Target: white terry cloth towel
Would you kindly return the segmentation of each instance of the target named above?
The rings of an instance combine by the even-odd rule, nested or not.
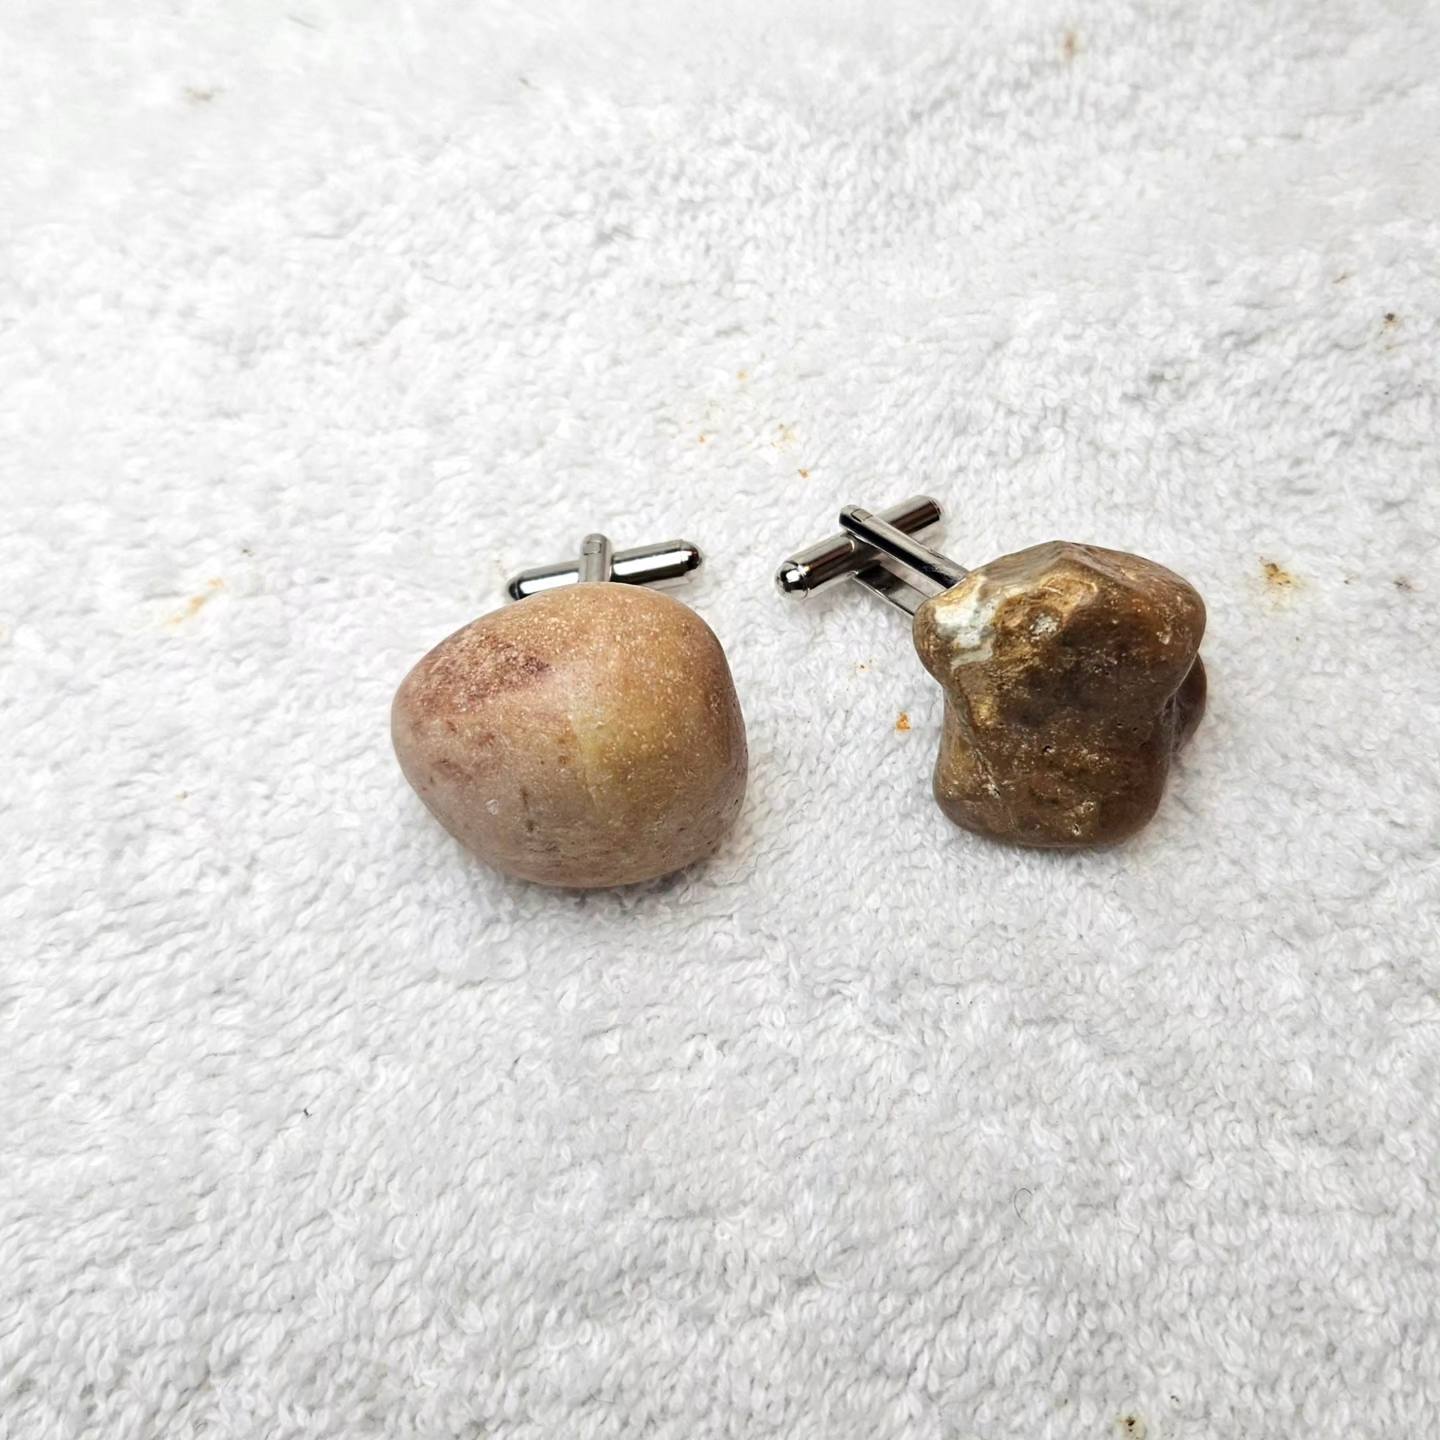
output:
[[[571,1438],[1354,1440],[1440,1435],[1437,448],[1440,10],[1404,0],[839,5],[127,0],[10,0],[0,13],[0,482],[0,742],[0,1432],[9,1440],[564,1440]],[[753,767],[743,819],[716,858],[667,881],[615,893],[564,895],[505,880],[466,858],[403,784],[389,747],[389,696],[422,651],[499,600],[501,578],[603,527],[621,547],[684,534],[710,555],[686,596],[725,642],[748,721]],[[946,551],[970,565],[1056,536],[1138,551],[1185,574],[1208,599],[1211,708],[1149,829],[1113,852],[1055,856],[986,844],[946,823],[928,793],[942,700],[896,616],[857,590],[790,605],[770,585],[781,556],[833,530],[841,503],[880,507],[920,490],[947,505]]]

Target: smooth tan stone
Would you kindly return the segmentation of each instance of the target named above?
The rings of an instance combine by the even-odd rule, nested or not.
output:
[[[481,618],[442,641],[404,678],[391,709],[394,746],[405,776],[441,824],[480,859],[512,875],[550,885],[591,889],[642,881],[682,868],[712,852],[732,825],[743,800],[748,767],[743,720],[724,652],[712,631],[690,608],[663,594],[615,583],[586,583],[538,594]]]
[[[1005,841],[1048,848],[1104,845],[1124,840],[1146,824],[1160,802],[1173,754],[1197,726],[1205,705],[1205,671],[1197,654],[1206,621],[1200,594],[1173,572],[1138,556],[1069,542],[1048,542],[998,559],[970,573],[960,584],[922,604],[914,619],[914,639],[920,658],[946,692],[944,727],[934,775],[935,797],[949,818],[968,829]]]

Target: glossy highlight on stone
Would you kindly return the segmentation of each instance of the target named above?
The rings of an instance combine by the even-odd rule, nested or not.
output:
[[[673,598],[636,586],[598,581],[539,593],[483,617],[445,639],[419,662],[400,685],[392,709],[392,741],[405,776],[437,819],[479,859],[513,876],[558,887],[594,888],[639,882],[677,870],[713,852],[733,823],[744,797],[748,764],[744,725],[725,655],[714,634],[695,612]]]
[[[1205,605],[1194,588],[1174,573],[1140,556],[1069,542],[1049,542],[991,561],[918,608],[913,635],[921,660],[946,692],[944,727],[934,775],[935,798],[951,821],[997,840],[1033,846],[1066,848],[1114,844],[1136,833],[1159,805],[1173,755],[1198,725],[1205,704],[1205,673],[1198,651],[1205,624]]]

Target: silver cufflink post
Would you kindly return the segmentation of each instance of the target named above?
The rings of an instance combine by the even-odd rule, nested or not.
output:
[[[911,616],[926,599],[958,583],[969,573],[966,568],[920,542],[916,536],[934,528],[942,518],[941,506],[929,496],[915,496],[877,513],[849,504],[839,512],[842,532],[790,556],[780,566],[775,580],[784,595],[809,596],[848,578]]]
[[[684,540],[673,540],[616,552],[606,535],[593,533],[584,538],[577,558],[523,570],[507,582],[506,589],[510,599],[518,601],[541,592],[575,584],[607,581],[631,585],[662,586],[683,581],[703,563],[703,554],[696,545]]]

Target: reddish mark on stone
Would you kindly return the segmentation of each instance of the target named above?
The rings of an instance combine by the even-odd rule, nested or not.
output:
[[[452,712],[473,709],[497,696],[533,685],[545,677],[553,667],[546,660],[507,640],[486,637],[458,647],[443,646],[432,657],[420,681],[414,703],[417,711],[445,719],[448,726]]]
[[[1066,61],[1070,62],[1074,60],[1079,50],[1079,44],[1077,32],[1072,29],[1067,29],[1064,33],[1062,44],[1062,52]]]
[[[896,721],[895,728],[897,732],[908,732],[911,728],[910,718],[907,712],[901,711]]]

